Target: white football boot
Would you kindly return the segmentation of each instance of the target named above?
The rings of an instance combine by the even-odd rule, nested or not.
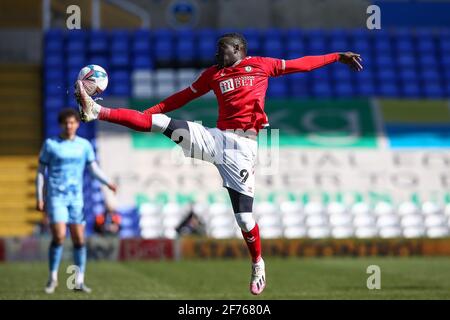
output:
[[[75,88],[75,94],[77,101],[79,105],[79,109],[80,117],[83,122],[88,122],[97,119],[99,113],[101,108],[101,106],[94,101],[91,96],[89,96],[85,90],[81,80],[77,80]]]
[[[252,272],[250,286],[250,291],[253,295],[257,295],[261,294],[264,289],[266,285],[265,272],[265,264],[263,259],[261,258],[257,263],[253,263],[252,266]]]
[[[45,289],[45,293],[49,294],[53,294],[54,293],[57,286],[58,286],[58,282],[55,280],[49,280],[46,285]]]

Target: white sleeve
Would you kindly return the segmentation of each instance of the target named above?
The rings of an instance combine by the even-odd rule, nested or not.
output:
[[[96,161],[92,161],[88,166],[89,169],[92,175],[102,183],[102,184],[107,185],[111,184],[110,180],[109,179],[106,175],[100,168]]]
[[[45,170],[46,166],[40,163],[38,166],[36,179],[35,184],[36,182],[36,200],[39,201],[43,201],[44,199],[44,194],[45,174]]]

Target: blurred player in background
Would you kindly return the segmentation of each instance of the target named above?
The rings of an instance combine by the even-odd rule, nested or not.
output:
[[[94,177],[114,191],[116,187],[103,173],[96,162],[93,148],[89,141],[76,135],[80,120],[78,112],[72,109],[63,109],[57,119],[61,127],[61,132],[59,136],[47,139],[44,143],[40,152],[36,183],[37,210],[45,211],[50,225],[52,239],[49,250],[49,278],[45,289],[45,293],[53,293],[58,284],[57,275],[63,249],[63,243],[66,236],[66,225],[69,225],[73,245],[74,263],[79,269],[76,277],[75,290],[87,292],[92,291],[84,283],[84,275],[86,263],[86,250],[84,237],[85,219],[83,212],[83,174],[86,164]]]
[[[216,165],[223,180],[223,185],[228,190],[236,220],[241,229],[252,258],[252,270],[250,284],[250,292],[256,295],[261,293],[266,285],[264,260],[262,259],[259,229],[252,213],[255,177],[254,172],[257,150],[257,135],[260,130],[269,126],[268,118],[264,111],[265,96],[268,85],[268,78],[299,72],[307,72],[334,62],[342,62],[357,71],[362,70],[360,55],[351,52],[302,57],[297,59],[287,60],[264,57],[255,57],[247,56],[247,42],[242,35],[236,33],[224,34],[218,41],[216,57],[217,64],[208,68],[187,88],[173,95],[142,113],[137,111],[126,109],[113,109],[100,106],[86,93],[81,81],[77,82],[76,95],[80,108],[80,112],[83,122],[98,119],[123,125],[138,131],[161,132],[181,146],[186,156],[211,162]],[[217,128],[208,128],[194,122],[172,119],[163,114],[174,110],[205,94],[212,89],[218,100],[219,110]]]

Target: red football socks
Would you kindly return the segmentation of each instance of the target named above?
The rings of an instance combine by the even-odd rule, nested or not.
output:
[[[98,119],[122,125],[137,131],[142,131],[147,132],[151,131],[152,123],[152,114],[145,114],[136,110],[119,108],[118,109],[114,109],[103,107],[101,107]]]
[[[252,263],[257,263],[261,258],[261,244],[259,230],[258,224],[255,224],[254,228],[248,232],[242,231],[243,236],[245,241],[246,241],[248,248],[252,258]]]

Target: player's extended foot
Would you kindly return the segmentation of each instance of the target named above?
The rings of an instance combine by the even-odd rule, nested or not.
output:
[[[76,285],[74,289],[74,291],[78,292],[91,293],[92,291],[92,289],[88,287],[83,283],[82,284]]]
[[[100,110],[100,106],[89,96],[85,90],[81,80],[77,80],[75,87],[75,94],[79,107],[80,117],[83,122],[88,122],[97,119]]]
[[[49,280],[46,285],[45,289],[45,293],[50,294],[54,293],[57,286],[58,286],[58,282],[54,280]]]
[[[252,268],[252,272],[250,286],[250,291],[253,295],[257,295],[261,294],[264,289],[266,285],[265,272],[265,264],[263,259],[261,258],[257,263],[253,263]]]

